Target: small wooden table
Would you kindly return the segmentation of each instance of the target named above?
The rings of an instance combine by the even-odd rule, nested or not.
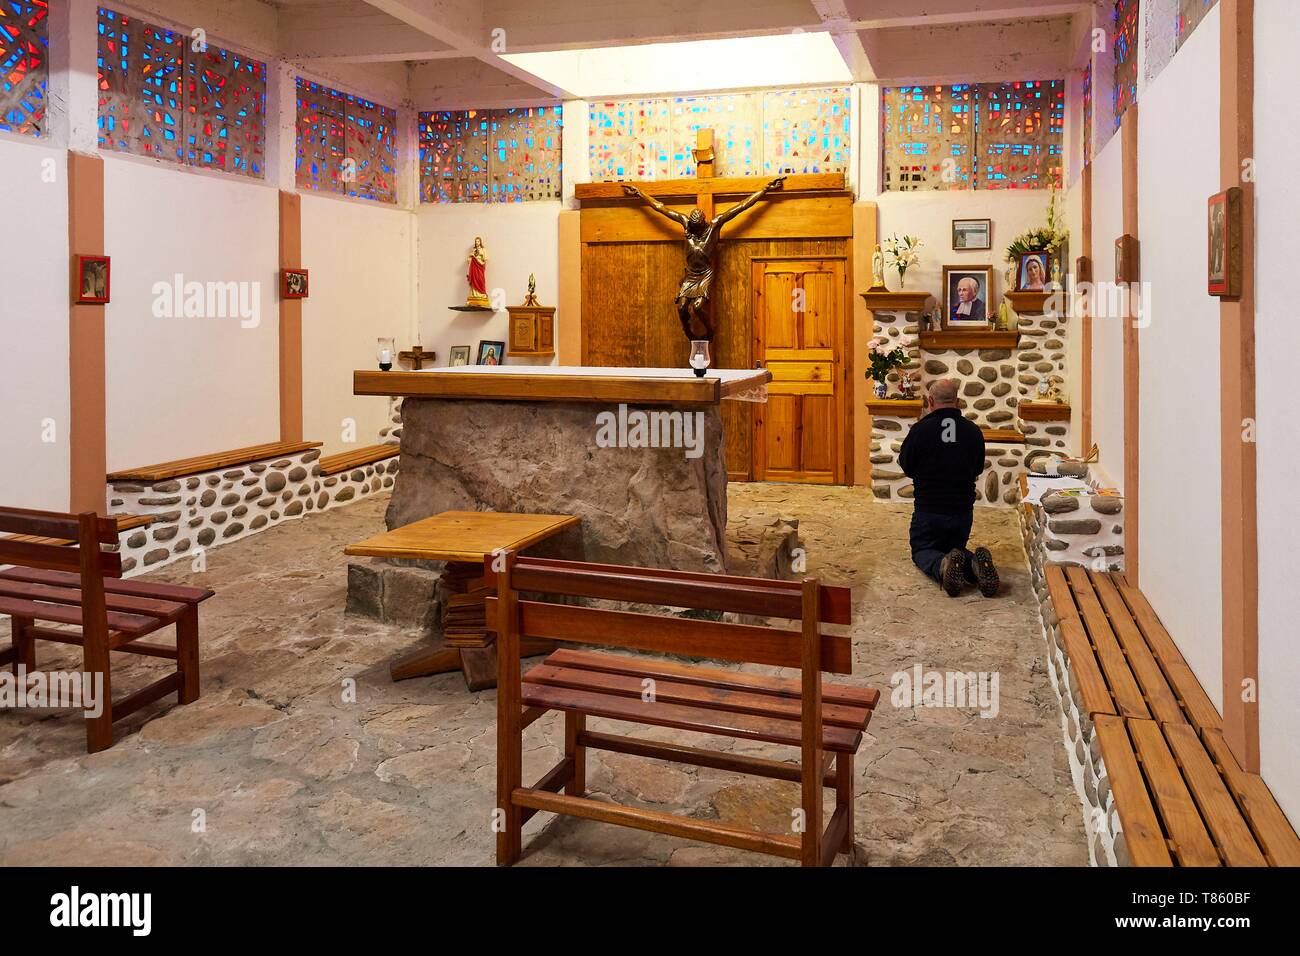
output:
[[[497,660],[493,633],[485,626],[482,577],[484,560],[495,553],[510,550],[519,551],[579,524],[579,517],[566,515],[447,511],[345,547],[345,555],[442,561],[447,563],[442,582],[453,592],[443,609],[444,646],[422,649],[394,662],[389,671],[394,681],[461,669],[472,692],[496,685]],[[523,641],[520,654],[524,657],[547,653],[554,648],[550,641]]]

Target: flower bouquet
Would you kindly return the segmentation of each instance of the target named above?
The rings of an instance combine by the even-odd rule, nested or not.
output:
[[[891,371],[901,368],[909,362],[908,352],[901,344],[889,349],[890,342],[884,338],[874,338],[868,345],[868,354],[869,368],[866,373],[867,378],[874,380],[874,393],[878,399],[884,399],[887,393],[887,377]]]
[[[882,245],[887,265],[894,267],[898,271],[900,283],[900,290],[905,287],[905,274],[908,269],[919,261],[919,250],[923,244],[919,238],[912,236],[905,235],[901,238],[895,235],[884,241]]]

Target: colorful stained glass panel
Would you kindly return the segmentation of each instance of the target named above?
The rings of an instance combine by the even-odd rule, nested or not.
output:
[[[975,87],[968,85],[886,88],[882,100],[884,156],[883,189],[895,191],[970,189],[975,185],[971,164],[975,149]]]
[[[48,3],[43,0],[0,0],[0,130],[43,136],[45,127],[49,72]]]

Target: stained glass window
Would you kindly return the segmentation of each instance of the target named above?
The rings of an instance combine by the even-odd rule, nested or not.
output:
[[[1033,81],[980,85],[976,92],[976,139],[978,160],[975,188],[991,189],[1060,187],[1062,174],[1064,114],[1064,81]]]
[[[883,188],[890,191],[1033,188],[1060,185],[1063,164],[1064,82],[1057,80],[992,84],[886,88],[882,98]]]
[[[1082,134],[1083,161],[1086,165],[1092,161],[1093,141],[1093,83],[1092,64],[1090,60],[1085,68],[1082,93],[1082,119],[1083,129]]]
[[[562,189],[561,170],[562,106],[547,107],[425,112],[419,115],[421,201],[431,203],[462,202],[510,202],[560,199]]]
[[[261,178],[264,174],[267,64],[235,52],[192,40],[189,36],[101,7],[98,12],[99,147]]]
[[[923,189],[968,189],[974,186],[971,166],[975,140],[974,86],[964,85],[886,88],[881,99],[885,149],[883,188],[887,190],[908,191]]]
[[[592,181],[646,180],[693,177],[696,166],[691,154],[699,128],[714,129],[715,175],[738,176],[785,172],[843,172],[848,169],[850,153],[850,102],[848,89],[839,88],[723,94],[705,94],[592,102],[589,106],[589,159]]]
[[[1179,0],[1179,13],[1177,27],[1177,48],[1181,46],[1204,18],[1212,7],[1216,4],[1218,0]]]
[[[1140,7],[1139,0],[1114,0],[1112,39],[1114,58],[1113,114],[1115,126],[1119,126],[1123,114],[1137,98],[1137,45],[1138,19]]]
[[[396,203],[396,110],[298,76],[296,83],[297,153],[295,179],[299,187],[363,198],[388,203]]]
[[[45,131],[48,80],[49,76],[48,45],[48,3],[43,0],[0,0],[0,130],[42,136]]]

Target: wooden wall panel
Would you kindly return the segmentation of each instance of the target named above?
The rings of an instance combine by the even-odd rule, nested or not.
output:
[[[683,270],[683,248],[679,238],[672,242],[582,242],[582,365],[686,368],[690,349],[673,304]],[[727,239],[724,233],[711,295],[717,331],[712,358],[716,367],[752,368],[751,261],[757,257],[848,256],[848,238]],[[752,405],[728,400],[722,404],[729,472],[734,479],[750,478]],[[583,209],[584,224],[591,211]]]

